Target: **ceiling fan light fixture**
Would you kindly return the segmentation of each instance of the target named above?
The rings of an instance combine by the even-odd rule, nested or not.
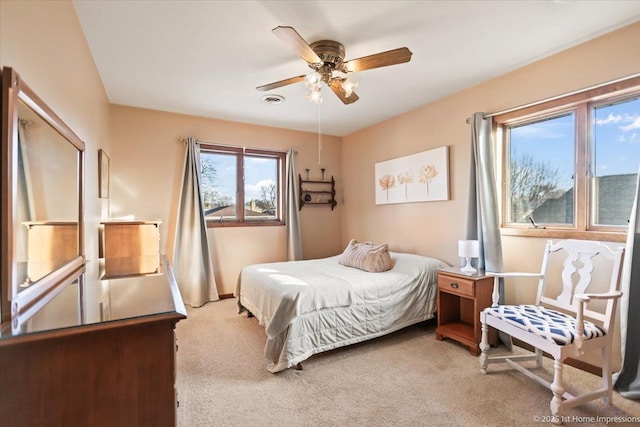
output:
[[[349,78],[345,78],[342,82],[341,84],[347,98],[351,96],[353,93],[354,89],[355,89],[360,85],[356,82],[352,82]]]
[[[321,93],[321,89],[319,87],[316,89],[312,89],[308,95],[307,94],[307,99],[317,105],[322,104],[323,100]]]
[[[310,73],[305,76],[304,81],[305,85],[309,90],[314,91],[319,89],[322,82],[322,75],[316,71],[315,71],[311,73]]]

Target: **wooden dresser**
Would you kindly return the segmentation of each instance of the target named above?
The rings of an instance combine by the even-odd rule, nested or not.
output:
[[[156,274],[104,280],[104,260],[85,263],[83,270],[71,276],[61,291],[43,307],[28,317],[17,317],[0,325],[0,424],[8,426],[172,426],[176,425],[175,354],[177,348],[174,333],[175,324],[186,317],[186,311],[171,269],[165,257],[161,255]]]

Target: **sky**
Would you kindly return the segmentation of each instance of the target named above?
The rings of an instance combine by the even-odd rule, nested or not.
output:
[[[592,170],[596,177],[611,175],[638,173],[640,166],[640,98],[613,105],[603,105],[594,109],[593,126],[592,131],[595,143],[595,160],[592,165]],[[574,157],[574,114],[569,114],[557,118],[511,129],[512,156],[515,149],[517,155],[530,154],[536,159],[542,160],[551,166],[565,172],[559,178],[560,188],[567,189],[573,186],[572,180]]]
[[[274,159],[246,156],[244,172],[245,180],[245,202],[255,199],[262,199],[261,187],[277,182],[277,163]],[[236,188],[236,157],[233,155],[214,155],[214,162],[217,173],[218,192],[235,198]]]
[[[618,174],[638,173],[640,157],[640,98],[628,103],[601,107],[595,110],[595,124],[596,160],[595,169],[596,176],[602,176]]]

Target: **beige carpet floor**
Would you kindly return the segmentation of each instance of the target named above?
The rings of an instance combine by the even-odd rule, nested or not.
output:
[[[229,299],[188,310],[188,318],[178,323],[176,332],[179,349],[177,355],[178,425],[182,427],[211,426],[538,426],[548,420],[551,392],[523,375],[500,365],[489,365],[489,375],[480,374],[477,358],[470,355],[466,348],[447,340],[440,342],[435,339],[435,322],[431,321],[409,327],[384,337],[314,356],[303,363],[303,371],[287,370],[274,375],[266,370],[263,352],[266,336],[256,319],[237,315],[235,300]],[[602,425],[634,425],[629,417],[640,417],[640,401],[627,400],[614,392],[614,405],[605,407],[601,399],[575,408],[567,415],[570,426]],[[597,388],[600,380],[597,376],[566,366],[564,374],[570,392]],[[545,360],[543,370],[551,376],[551,361]],[[624,417],[616,421],[596,417]]]

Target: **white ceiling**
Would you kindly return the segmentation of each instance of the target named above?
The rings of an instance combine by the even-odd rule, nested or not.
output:
[[[110,103],[307,131],[317,132],[319,116],[322,133],[342,136],[400,114],[636,21],[640,20],[640,1],[581,1],[563,0],[541,1],[162,1],[119,1],[73,0]],[[309,72],[306,63],[270,32],[279,25],[293,26],[308,43],[323,39],[331,39],[344,43],[347,60],[405,46],[414,53],[411,62],[357,73],[354,78],[360,85],[357,92],[361,99],[352,105],[343,105],[327,87],[323,88],[324,101],[320,108],[306,100],[307,90],[302,82],[267,92],[285,96],[286,102],[278,105],[265,104],[255,87]]]

